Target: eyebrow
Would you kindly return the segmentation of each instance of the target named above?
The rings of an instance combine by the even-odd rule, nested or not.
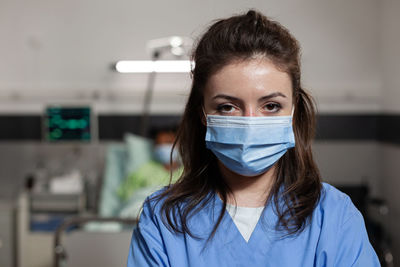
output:
[[[276,97],[280,97],[278,96],[285,98],[286,98],[286,95],[282,94],[284,93],[279,92],[276,92],[272,93],[268,95],[264,96],[259,99],[259,101],[263,101]]]
[[[264,101],[278,96],[286,98],[286,97],[287,96],[280,92],[275,92],[268,95],[262,97],[257,101]],[[219,94],[215,96],[214,95],[213,99],[221,98],[226,99],[232,101],[240,101],[240,99],[235,97],[223,94]]]

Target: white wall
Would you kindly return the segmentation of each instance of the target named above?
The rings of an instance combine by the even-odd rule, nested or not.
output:
[[[381,32],[382,48],[382,65],[383,73],[382,109],[387,113],[400,113],[400,33],[399,29],[400,23],[400,1],[396,0],[384,0],[382,3],[382,28]]]
[[[338,141],[318,141],[314,143],[313,150],[315,160],[320,170],[323,181],[336,185],[346,185],[351,184],[355,185],[360,184],[368,184],[371,189],[371,195],[376,196],[381,196],[381,164],[379,156],[380,152],[380,144],[373,141],[346,141],[340,140]]]
[[[400,23],[400,1],[394,0],[384,0],[382,6],[382,61],[383,77],[382,106],[385,113],[394,114],[399,114],[400,110],[400,33],[399,29]],[[382,167],[384,179],[382,179],[382,192],[388,202],[390,210],[390,219],[388,222],[388,226],[391,231],[396,258],[395,259],[398,265],[400,261],[400,196],[399,192],[400,184],[400,145],[383,144],[382,147]]]
[[[287,26],[300,41],[303,47],[304,84],[314,92],[319,101],[321,111],[358,111],[369,112],[379,109],[378,103],[381,87],[379,56],[379,16],[380,0],[339,0],[335,1],[301,0],[297,1],[261,0],[244,1],[236,0],[212,1],[181,0],[159,1],[131,1],[123,0],[109,1],[89,0],[85,1],[17,0],[1,0],[0,8],[0,111],[29,111],[40,112],[44,102],[71,101],[95,102],[100,111],[141,110],[142,92],[146,85],[147,75],[125,75],[112,72],[108,66],[119,59],[149,59],[145,46],[147,40],[172,35],[183,35],[196,38],[213,19],[256,8]],[[164,74],[157,77],[156,88],[159,98],[153,106],[159,111],[181,112],[190,83],[189,74],[174,75]],[[164,95],[169,95],[169,105],[160,108],[157,103],[162,103]]]

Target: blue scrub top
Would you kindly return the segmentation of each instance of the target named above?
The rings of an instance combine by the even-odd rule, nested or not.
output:
[[[191,218],[188,223],[194,234],[204,239],[196,239],[188,235],[172,233],[162,222],[160,210],[161,202],[157,203],[146,201],[139,221],[138,227],[134,229],[127,263],[128,267],[166,266],[179,267],[198,267],[202,266],[213,267],[235,266],[304,267],[314,266],[319,267],[331,267],[335,266],[346,267],[354,266],[365,267],[380,266],[379,261],[368,239],[363,218],[348,196],[331,186],[324,183],[321,198],[313,213],[312,220],[300,234],[285,237],[281,232],[277,232],[274,227],[277,221],[277,217],[270,204],[266,207],[247,243],[242,236],[227,211],[213,239],[205,245],[208,236],[217,220],[218,216],[223,204],[219,197],[214,194],[213,200],[203,209]]]

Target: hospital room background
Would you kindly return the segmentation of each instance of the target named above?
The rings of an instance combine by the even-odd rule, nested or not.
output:
[[[140,205],[145,195],[163,185],[163,180],[153,178],[153,146],[160,131],[171,131],[179,122],[191,84],[189,55],[192,44],[212,20],[255,8],[286,26],[300,42],[302,50],[303,84],[316,98],[318,111],[317,134],[313,149],[323,179],[348,193],[364,216],[370,239],[381,260],[382,266],[400,266],[400,29],[400,1],[396,0],[247,0],[197,1],[193,0],[145,1],[121,0],[110,1],[98,0],[36,0],[0,0],[0,267],[97,266],[125,266],[131,234]]]

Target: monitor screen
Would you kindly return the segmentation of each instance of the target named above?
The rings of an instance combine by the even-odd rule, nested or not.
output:
[[[44,124],[45,130],[45,136],[46,140],[51,141],[83,141],[87,142],[91,140],[91,111],[90,107],[58,107],[50,107],[46,108],[45,120]]]

